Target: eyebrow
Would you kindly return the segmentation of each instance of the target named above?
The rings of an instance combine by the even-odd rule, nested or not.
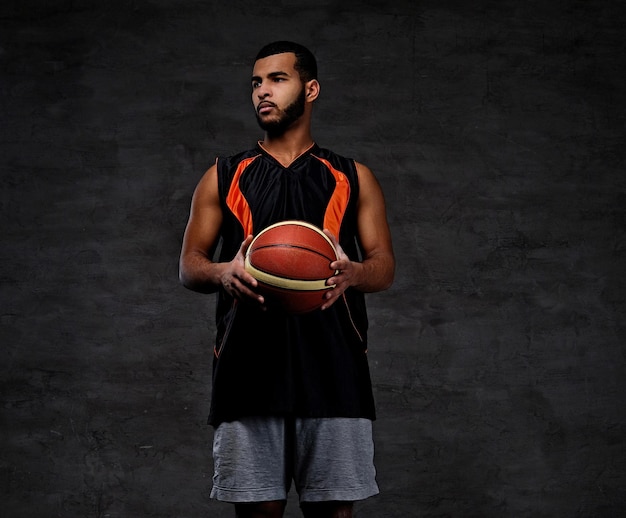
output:
[[[286,72],[282,71],[276,71],[268,74],[267,75],[268,78],[274,78],[283,76],[287,77],[291,76]],[[251,79],[252,82],[259,81],[262,79],[260,76],[253,76]]]

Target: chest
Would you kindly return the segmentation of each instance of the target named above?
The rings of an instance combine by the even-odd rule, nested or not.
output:
[[[337,183],[336,174],[322,163],[314,159],[303,160],[288,169],[265,159],[254,161],[242,174],[238,181],[238,187],[250,208],[256,228],[261,228],[278,221],[288,219],[300,219],[322,226],[325,213],[336,191]]]

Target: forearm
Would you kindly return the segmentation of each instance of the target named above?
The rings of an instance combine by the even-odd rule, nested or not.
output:
[[[381,253],[377,254],[372,254],[361,262],[357,262],[353,263],[355,270],[355,278],[352,284],[353,287],[363,292],[374,292],[383,291],[389,288],[393,281],[395,270],[395,261],[393,256],[387,253]]]
[[[224,263],[217,263],[210,260],[206,255],[199,253],[188,253],[181,256],[179,264],[179,279],[182,285],[191,290],[203,293],[212,293],[218,290],[221,285],[222,274],[225,267]]]

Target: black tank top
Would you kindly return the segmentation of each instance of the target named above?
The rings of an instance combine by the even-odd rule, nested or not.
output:
[[[261,311],[252,303],[237,303],[224,290],[219,290],[216,314],[217,333],[214,352],[212,398],[209,422],[213,425],[247,416],[344,417],[376,418],[367,357],[367,316],[363,293],[350,288],[331,308],[302,315],[291,315],[275,310]],[[360,254],[357,232],[358,179],[354,162],[314,145],[285,168],[258,144],[254,149],[217,160],[219,192],[223,215],[219,261],[230,261],[236,254],[246,234],[255,234],[271,224],[290,219],[304,220],[321,228],[328,228],[339,238],[340,244],[351,260],[359,260]]]

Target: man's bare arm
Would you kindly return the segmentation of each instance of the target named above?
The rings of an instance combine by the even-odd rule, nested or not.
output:
[[[363,258],[361,262],[351,261],[339,247],[340,259],[331,264],[331,268],[339,270],[339,274],[330,278],[327,284],[336,284],[335,288],[326,294],[328,301],[322,309],[329,307],[347,288],[351,286],[364,292],[375,292],[385,290],[391,286],[395,272],[395,259],[393,251],[391,235],[387,219],[384,197],[381,187],[371,170],[362,164],[356,163],[360,187],[358,205],[358,231],[363,253]]]
[[[179,264],[179,277],[182,284],[189,289],[204,293],[214,292],[221,286],[235,298],[250,297],[262,303],[264,299],[253,291],[257,284],[256,280],[244,270],[244,258],[245,252],[253,237],[249,235],[244,241],[235,257],[229,262],[213,262],[212,256],[216,248],[223,216],[219,199],[217,173],[217,168],[214,164],[205,174],[198,184],[192,198],[190,216],[185,230]]]

